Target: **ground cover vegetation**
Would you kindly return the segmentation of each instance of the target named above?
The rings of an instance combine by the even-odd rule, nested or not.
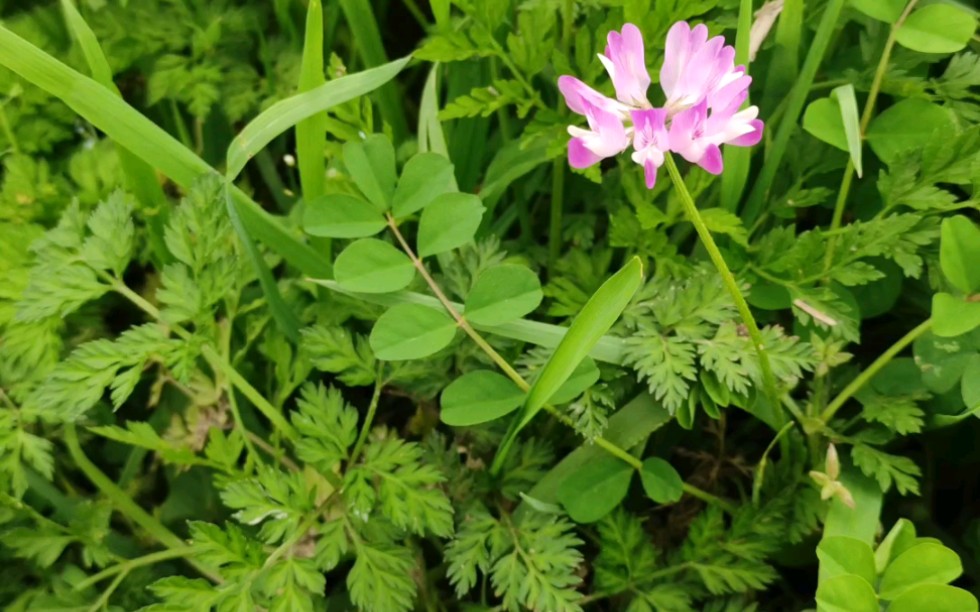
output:
[[[7,610],[629,610],[976,611],[980,577],[980,49],[976,8],[957,0],[542,0],[48,0],[0,3],[0,604]]]

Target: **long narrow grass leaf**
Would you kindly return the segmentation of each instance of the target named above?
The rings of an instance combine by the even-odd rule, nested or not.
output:
[[[165,131],[95,81],[77,72],[0,25],[0,63],[30,82],[54,95],[97,128],[181,186],[187,188],[201,175],[216,171]],[[250,235],[269,246],[304,273],[313,276],[329,276],[330,262],[293,236],[283,225],[237,188],[232,189],[242,221]]]
[[[785,112],[776,131],[773,143],[751,192],[742,214],[742,219],[746,226],[751,226],[762,212],[763,206],[779,170],[790,139],[795,130],[818,69],[823,59],[839,20],[845,0],[830,0],[824,10],[814,38],[809,48],[803,67],[788,97]]]
[[[332,80],[316,88],[276,103],[246,125],[229,146],[227,154],[227,177],[232,178],[239,174],[249,159],[275,138],[301,121],[331,107],[348,101],[370,92],[394,78],[410,60],[411,55],[380,66]]]
[[[324,150],[326,142],[326,118],[322,111],[296,124],[295,132],[297,155],[297,163],[303,199],[307,202],[324,194],[325,168]],[[307,92],[325,84],[323,53],[323,14],[320,0],[311,0],[308,7],[304,44],[299,83],[299,92]]]
[[[420,104],[418,124],[418,139],[420,152],[431,151],[449,157],[448,147],[440,119],[438,117],[439,108],[438,85],[438,74],[440,63],[434,62],[424,85]]]
[[[364,0],[339,0],[340,6],[351,32],[354,44],[367,67],[380,67],[389,61],[381,40],[381,36],[371,3]],[[394,139],[397,144],[408,135],[408,125],[401,98],[394,84],[390,83],[381,88],[378,93],[378,100],[382,116],[392,129]]]

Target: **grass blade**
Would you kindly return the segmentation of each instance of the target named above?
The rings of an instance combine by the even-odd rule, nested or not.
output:
[[[389,81],[401,71],[412,57],[408,56],[383,65],[330,81],[316,88],[276,103],[247,124],[228,147],[226,176],[230,179],[236,177],[244,167],[248,160],[275,138],[304,120],[335,105],[343,103],[370,92]]]
[[[824,10],[815,36],[811,44],[799,76],[789,94],[786,109],[777,129],[771,149],[750,194],[742,215],[743,222],[750,227],[762,212],[763,206],[778,172],[790,138],[795,130],[818,69],[822,61],[838,23],[845,0],[830,0]]]
[[[324,155],[326,140],[326,116],[321,112],[298,123],[295,129],[297,156],[297,163],[303,199],[307,201],[323,195],[324,191],[326,165]],[[326,83],[324,73],[323,14],[320,0],[310,0],[306,22],[306,27],[299,85],[299,92],[308,92]]]
[[[441,122],[438,117],[439,108],[438,89],[438,78],[439,62],[434,62],[425,83],[420,104],[417,139],[418,138],[420,152],[432,151],[449,158],[448,147]]]
[[[181,186],[187,188],[202,174],[216,171],[169,134],[95,81],[79,73],[0,25],[0,64],[60,99],[77,113],[119,144],[132,152]],[[242,221],[250,235],[266,244],[308,276],[329,276],[331,268],[329,261],[311,248],[294,237],[282,224],[237,188],[231,188]]]
[[[351,33],[355,45],[367,68],[382,66],[388,62],[375,16],[370,2],[362,0],[338,0]],[[383,118],[392,128],[393,140],[397,143],[406,138],[409,132],[400,94],[393,83],[389,83],[378,91],[378,101]]]
[[[859,114],[854,86],[850,83],[833,89],[831,95],[836,98],[838,102],[850,157],[858,177],[862,177],[863,172],[862,159],[862,140]]]
[[[623,268],[607,280],[593,295],[575,318],[566,334],[530,389],[526,403],[519,420],[519,428],[525,426],[561,386],[604,334],[612,327],[641,285],[643,276],[642,263],[634,256]]]
[[[164,229],[169,211],[169,203],[152,167],[123,147],[116,145],[126,184],[129,189],[143,206],[143,212],[148,224],[150,241],[154,256],[159,264],[165,264],[172,259],[164,241]],[[111,69],[96,36],[74,5],[71,0],[61,0],[62,7],[68,28],[73,38],[80,46],[93,79],[114,94],[122,97],[114,82]]]

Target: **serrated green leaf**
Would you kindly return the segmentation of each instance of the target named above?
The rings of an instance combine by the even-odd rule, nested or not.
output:
[[[463,375],[446,387],[442,394],[440,417],[443,423],[452,426],[469,426],[481,424],[501,417],[515,410],[523,403],[525,394],[515,383],[502,375],[488,370],[478,370]]]
[[[441,350],[451,343],[456,333],[457,326],[455,321],[442,311],[417,304],[399,304],[385,312],[376,322],[369,337],[369,343],[377,358],[386,361],[395,361],[424,358]]]
[[[414,265],[406,255],[389,243],[373,238],[365,238],[353,242],[339,254],[335,262],[334,271],[335,278],[339,285],[346,290],[361,293],[387,293],[403,289],[410,284],[415,275]]]
[[[397,218],[404,218],[424,208],[439,196],[457,190],[453,164],[444,156],[434,152],[424,152],[414,156],[405,163],[394,194],[392,204],[392,214]]]
[[[436,198],[424,208],[419,223],[417,242],[418,256],[425,257],[449,251],[464,245],[472,241],[481,222],[485,209],[479,197],[464,193],[446,193]]]
[[[385,228],[387,220],[371,204],[359,197],[346,194],[333,194],[319,197],[307,202],[304,209],[303,227],[307,233],[316,236],[336,238],[359,238],[373,236]]]
[[[640,471],[641,481],[645,492],[650,499],[658,503],[665,504],[673,503],[679,500],[683,493],[683,482],[677,471],[665,460],[655,457],[649,457],[643,461],[643,465]]]

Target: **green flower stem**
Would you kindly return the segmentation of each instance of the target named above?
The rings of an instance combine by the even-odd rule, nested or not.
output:
[[[829,403],[820,416],[823,422],[827,423],[846,402],[865,385],[900,352],[925,333],[931,329],[933,320],[927,319],[902,337],[877,358],[874,362],[852,381]]]
[[[76,584],[73,588],[78,591],[88,588],[105,579],[120,573],[128,573],[135,569],[167,560],[184,558],[193,556],[202,549],[190,545],[177,548],[170,548],[135,558],[126,560],[87,578],[83,581]]]
[[[775,423],[769,423],[777,428],[782,425],[783,419],[776,381],[760,330],[742,293],[733,274],[730,270],[695,204],[670,153],[665,156],[665,164],[689,219],[694,226],[697,233],[730,294],[746,327],[759,359],[765,391],[772,407]]]
[[[862,142],[872,118],[877,98],[879,94],[895,43],[898,30],[904,23],[919,0],[910,0],[897,21],[892,25],[881,56],[877,66],[860,121],[860,135]],[[849,160],[846,166],[836,201],[830,228],[830,232],[840,228],[844,211],[855,172],[854,164]],[[832,234],[828,241],[824,264],[824,275],[831,268],[837,241],[836,236]]]
[[[74,423],[68,423],[64,429],[64,440],[72,460],[87,478],[112,504],[118,511],[153,537],[158,543],[172,550],[187,548],[186,543],[138,505],[94,464],[85,455],[79,443]],[[183,559],[200,573],[216,584],[222,584],[223,578],[212,569],[186,556]]]
[[[401,247],[446,310],[466,333],[519,388],[526,392],[530,389],[529,383],[471,326],[455,307],[429,273],[423,262],[416,255],[401,233],[393,217],[389,213],[387,217],[388,225]],[[622,460],[638,471],[642,468],[642,462],[621,447],[601,437],[596,437],[594,443],[610,454]],[[684,482],[684,491],[697,498],[715,505],[730,513],[734,511],[734,505]],[[544,409],[562,423],[574,429],[574,423],[566,416],[550,405],[545,405]],[[494,460],[494,465],[499,465],[507,449],[501,448]]]

